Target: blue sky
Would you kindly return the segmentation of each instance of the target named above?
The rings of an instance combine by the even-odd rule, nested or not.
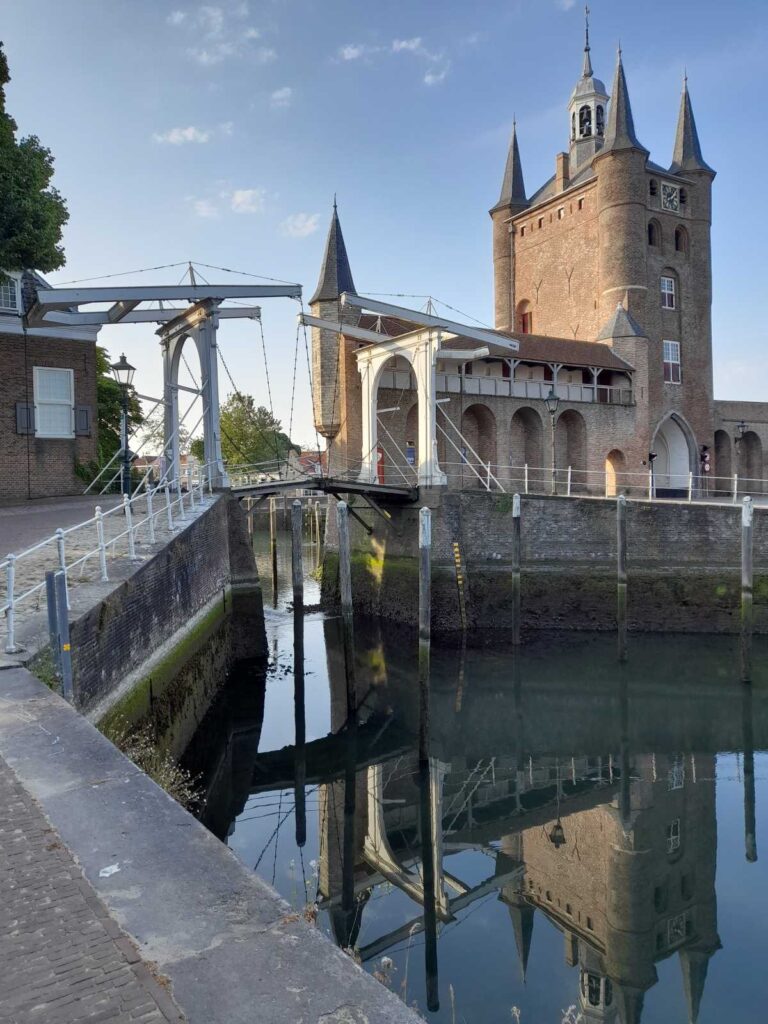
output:
[[[214,0],[206,4],[151,0],[0,0],[0,30],[12,71],[7,104],[23,133],[36,133],[56,154],[56,183],[69,202],[71,217],[65,236],[68,266],[50,278],[54,283],[191,259],[304,284],[308,298],[316,282],[333,194],[338,193],[339,209],[358,291],[430,294],[488,323],[493,315],[489,209],[497,198],[514,111],[529,194],[553,172],[556,152],[567,147],[567,100],[580,71],[584,9],[574,0],[480,0],[476,2],[409,0]],[[686,66],[705,159],[718,170],[713,196],[715,397],[768,398],[768,366],[763,355],[766,211],[760,200],[768,145],[766,126],[768,7],[763,0],[642,0],[592,0],[592,55],[596,73],[610,85],[616,45],[621,41],[638,136],[660,164],[670,161],[683,71]],[[276,412],[289,424],[296,306],[286,299],[264,302],[264,320]],[[267,403],[255,325],[229,321],[219,332],[223,353],[240,386]],[[138,369],[137,384],[146,394],[159,392],[160,354],[151,327],[122,327],[102,336],[115,356],[123,347]],[[309,442],[314,435],[305,373],[298,379],[293,435]],[[181,268],[121,280],[178,281]]]

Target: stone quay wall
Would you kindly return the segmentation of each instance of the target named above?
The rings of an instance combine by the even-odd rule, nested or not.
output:
[[[627,507],[628,561],[628,624],[635,631],[736,633],[740,627],[740,506],[631,501]],[[523,496],[521,500],[521,559],[522,623],[524,629],[606,630],[616,628],[616,501],[605,499]],[[433,545],[432,596],[432,630],[446,633],[462,628],[453,544],[459,543],[469,630],[510,629],[512,609],[512,495],[472,492],[439,494],[423,492],[421,503],[432,507]],[[408,623],[417,622],[418,590],[418,507],[388,507],[393,519],[389,523],[359,502],[352,507],[373,528],[370,535],[350,516],[353,592],[356,611]],[[768,633],[768,511],[754,510],[755,631]],[[335,509],[329,508],[323,583],[323,600],[332,607],[338,598],[338,544]]]
[[[236,499],[221,494],[215,503],[133,573],[71,624],[71,636],[76,705],[86,713],[120,698],[142,682],[152,678],[148,668],[154,657],[156,675],[169,680],[174,674],[169,664],[180,668],[179,651],[189,654],[196,637],[202,641],[230,610],[229,594],[249,596],[250,611],[260,625],[250,649],[254,652],[263,633],[263,620],[257,572],[247,533],[245,514]]]

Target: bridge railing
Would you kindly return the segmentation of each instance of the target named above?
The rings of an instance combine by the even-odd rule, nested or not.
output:
[[[0,563],[0,580],[5,582],[0,614],[5,620],[5,653],[17,653],[16,613],[21,607],[39,609],[45,594],[45,575],[48,570],[63,570],[69,607],[69,589],[79,584],[96,580],[109,583],[109,560],[126,555],[133,561],[141,560],[137,553],[137,544],[153,545],[159,536],[167,538],[209,504],[210,496],[208,465],[201,466],[195,481],[190,481],[185,492],[179,480],[173,490],[166,484],[161,487],[147,486],[141,494],[125,495],[108,509],[97,504],[91,517],[72,526],[55,530],[53,534],[24,550],[8,554]]]

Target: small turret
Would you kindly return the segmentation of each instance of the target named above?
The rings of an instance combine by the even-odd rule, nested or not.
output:
[[[521,161],[517,138],[516,123],[514,120],[499,200],[496,205],[492,208],[491,213],[500,208],[508,209],[511,205],[523,209],[527,204]]]
[[[333,212],[327,238],[323,262],[316,291],[310,300],[310,305],[320,302],[337,300],[343,292],[356,292],[339,219],[336,200],[334,195]]]
[[[714,171],[703,159],[696,125],[687,84],[687,76],[685,76],[683,86],[673,157],[669,170],[673,173],[685,173],[693,171],[703,171],[715,175]]]

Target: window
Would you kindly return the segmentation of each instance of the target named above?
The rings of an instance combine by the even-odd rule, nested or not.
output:
[[[579,198],[578,201],[578,210],[580,211],[584,209],[584,198]]]
[[[668,920],[667,928],[667,945],[671,947],[677,945],[685,939],[686,935],[686,915],[682,914]]]
[[[538,221],[538,229],[542,229],[544,225],[544,218],[539,216]]]
[[[558,208],[557,213],[558,220],[562,220],[564,218],[565,212],[564,208],[560,207],[562,208]]]
[[[680,343],[675,341],[663,340],[663,360],[664,382],[669,383],[681,384],[681,378]],[[670,784],[670,788],[678,788]],[[670,780],[672,775],[670,770]]]
[[[591,137],[592,133],[592,114],[590,106],[585,105],[580,108],[579,113],[579,134],[581,138]]]
[[[649,186],[649,195],[652,197],[656,197],[658,194],[658,182],[654,179],[650,179]]]
[[[521,332],[525,334],[532,334],[532,312],[523,312],[521,315]]]
[[[17,313],[20,312],[19,289],[19,284],[18,279],[11,277],[0,279],[0,311]]]
[[[659,247],[660,243],[660,229],[657,221],[651,220],[648,224],[648,245],[652,247]]]
[[[603,136],[604,132],[604,109],[602,105],[598,105],[596,108],[596,134],[599,136]]]
[[[33,376],[34,383],[35,429],[36,436],[51,438],[70,438],[74,436],[73,422],[74,408],[74,370],[34,367]]]
[[[684,253],[688,253],[688,236],[684,227],[678,226],[675,231],[675,250]]]
[[[661,276],[661,304],[663,309],[675,310],[676,306],[676,296],[675,279],[671,277]]]
[[[588,990],[588,999],[589,1005],[597,1007],[600,1006],[601,1000],[601,984],[599,976],[592,974],[588,974],[587,978]]]
[[[680,188],[679,193],[679,201],[680,205],[686,205],[687,201],[687,192],[685,188]]]
[[[522,238],[525,234],[526,228],[524,227],[526,226],[521,226],[520,233]]]
[[[672,853],[678,850],[680,846],[680,819],[676,818],[667,825],[665,830],[667,849],[667,854]]]
[[[571,136],[572,142],[576,137],[576,116],[573,112],[571,122]]]
[[[684,788],[685,772],[684,756],[681,754],[676,754],[672,759],[667,778],[667,786],[668,790],[674,790]],[[679,343],[671,342],[665,342],[665,351],[664,358],[666,364],[667,358],[667,345],[677,347],[677,365],[679,370]]]

